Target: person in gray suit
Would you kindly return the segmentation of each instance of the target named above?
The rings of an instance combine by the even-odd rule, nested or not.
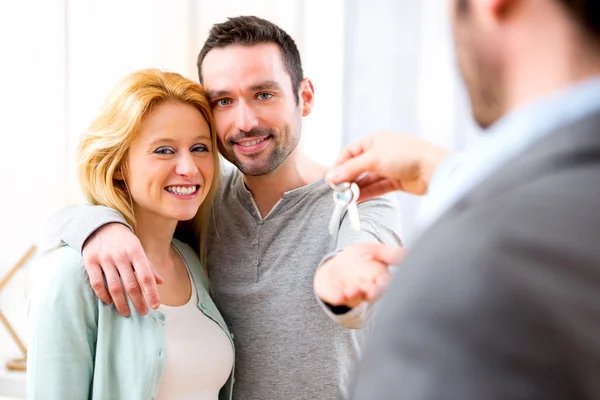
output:
[[[600,69],[600,3],[596,0],[456,0],[452,2],[453,27],[459,64],[470,96],[474,118],[487,132],[482,144],[459,160],[418,141],[405,148],[406,137],[383,131],[349,146],[327,179],[334,183],[356,179],[366,171],[370,174],[359,180],[364,198],[392,190],[407,190],[440,198],[438,211],[409,249],[376,308],[374,325],[355,379],[352,399],[468,400],[557,399],[600,399],[600,211]],[[372,284],[383,281],[388,268],[367,267],[350,261],[345,269],[317,271],[314,283],[317,295],[332,306],[360,300],[371,301]]]

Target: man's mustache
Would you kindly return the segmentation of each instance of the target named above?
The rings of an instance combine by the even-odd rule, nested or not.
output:
[[[239,131],[235,134],[229,137],[228,140],[229,143],[239,142],[245,139],[261,137],[274,136],[275,133],[273,129],[267,128],[262,128],[258,127],[252,129],[249,131]]]

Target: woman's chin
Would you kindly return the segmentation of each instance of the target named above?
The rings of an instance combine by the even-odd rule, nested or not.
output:
[[[187,221],[191,220],[195,217],[196,213],[192,214],[183,214],[176,217],[175,219],[179,221]]]
[[[175,211],[171,213],[170,217],[178,221],[188,221],[192,219],[196,216],[198,209],[193,209],[195,210],[181,210]]]

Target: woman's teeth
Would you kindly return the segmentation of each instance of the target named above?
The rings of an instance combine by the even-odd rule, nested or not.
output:
[[[190,195],[194,193],[198,188],[198,186],[185,187],[179,186],[169,186],[165,188],[167,189],[166,190],[175,194],[182,195]]]

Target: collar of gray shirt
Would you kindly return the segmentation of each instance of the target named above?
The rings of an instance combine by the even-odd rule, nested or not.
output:
[[[305,196],[320,187],[326,188],[325,179],[324,177],[314,182],[309,184],[283,193],[279,200],[264,219],[265,220],[282,211],[287,207],[291,207]],[[255,204],[251,193],[246,186],[242,174],[236,169],[232,168],[228,168],[229,173],[234,176],[233,186],[235,191],[243,205],[257,221],[261,219],[259,211]]]

